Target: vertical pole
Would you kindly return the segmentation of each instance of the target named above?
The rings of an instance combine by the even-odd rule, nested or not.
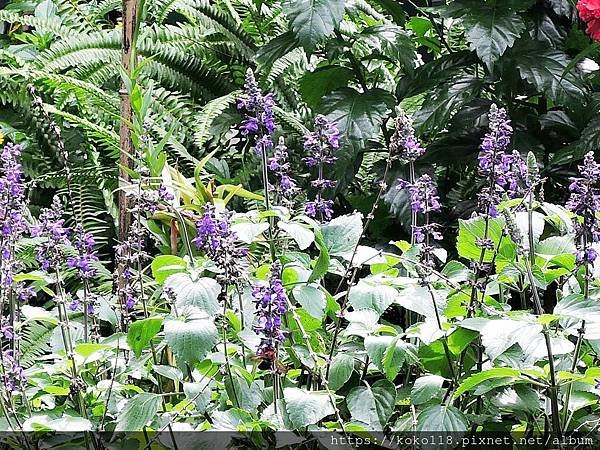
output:
[[[120,243],[126,240],[131,218],[128,209],[128,203],[126,194],[123,188],[125,184],[129,181],[129,174],[124,168],[133,168],[133,162],[130,156],[133,154],[133,145],[131,137],[131,130],[128,124],[132,122],[132,111],[131,100],[123,83],[120,90],[121,103],[120,104],[120,112],[122,119],[120,127],[120,157],[119,180],[120,188],[118,196],[119,218],[119,229],[118,234]],[[133,63],[132,59],[133,49],[133,44],[138,5],[137,0],[123,0],[122,33],[122,63],[124,71],[129,75],[131,71]]]

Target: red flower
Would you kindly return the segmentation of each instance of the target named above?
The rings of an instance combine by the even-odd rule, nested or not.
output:
[[[576,4],[581,18],[587,25],[587,32],[595,41],[600,41],[600,0],[581,0]]]

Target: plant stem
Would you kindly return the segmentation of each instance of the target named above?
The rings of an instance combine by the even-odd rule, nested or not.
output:
[[[552,424],[553,432],[558,438],[562,437],[558,399],[558,389],[551,341],[548,330],[545,326],[543,332],[547,352],[551,384],[548,389],[551,404]],[[532,271],[530,261],[526,257],[525,263],[528,279],[531,289],[537,316],[541,316],[543,313],[542,305],[539,296]]]

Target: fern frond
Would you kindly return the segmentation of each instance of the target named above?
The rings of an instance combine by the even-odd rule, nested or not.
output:
[[[194,134],[194,143],[198,148],[202,148],[209,139],[210,134],[210,130],[215,119],[220,115],[235,102],[236,98],[240,95],[240,91],[236,91],[208,102],[202,109],[197,118],[198,125]]]

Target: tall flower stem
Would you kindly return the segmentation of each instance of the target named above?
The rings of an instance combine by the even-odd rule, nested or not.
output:
[[[74,356],[73,343],[70,329],[68,313],[65,302],[65,293],[63,287],[62,275],[57,267],[55,272],[58,295],[57,307],[59,319],[59,325],[64,346],[67,358],[71,366],[72,380],[72,386],[75,391],[75,396],[80,410],[80,414],[86,419],[88,416],[81,390],[80,381]]]
[[[548,388],[548,392],[551,404],[552,424],[553,432],[559,439],[562,435],[560,420],[560,414],[558,402],[558,387],[556,377],[556,373],[552,348],[551,339],[547,328],[544,325],[543,332],[548,359],[550,378],[550,387]],[[533,297],[537,315],[540,316],[543,314],[543,309],[535,283],[535,279],[533,275],[531,265],[528,259],[525,259],[525,263],[527,274]]]
[[[222,328],[223,344],[225,360],[225,364],[228,377],[229,376],[234,399],[234,404],[236,408],[240,408],[240,404],[237,393],[234,381],[229,358],[227,343],[227,309],[227,291],[226,287],[222,287],[221,296],[223,299],[223,326]]]
[[[544,339],[548,361],[550,380],[550,385],[547,390],[551,406],[551,419],[553,433],[558,439],[562,437],[558,399],[558,385],[556,377],[556,371],[551,339],[548,328],[544,325],[542,332]],[[532,294],[535,314],[538,316],[543,316],[543,308],[536,285],[529,257],[525,254],[523,246],[523,238],[511,212],[504,209],[503,213],[506,220],[506,226],[517,247],[517,251],[523,258],[527,278]]]
[[[268,178],[268,160],[267,149],[266,147],[261,150],[262,179],[263,183],[264,203],[266,211],[270,211],[271,207],[270,202],[269,183]],[[272,263],[276,260],[276,255],[275,244],[273,238],[273,232],[274,222],[273,217],[269,217],[269,227],[268,232],[269,250]]]
[[[318,368],[319,366],[319,360],[310,343],[310,337],[305,330],[300,318],[297,313],[295,307],[288,298],[287,302],[289,311],[290,311],[295,322],[299,329],[310,356],[313,361],[316,370],[314,373],[319,379],[320,383],[326,391],[330,402],[335,412],[336,419],[343,433],[346,434],[346,432],[342,418],[332,393],[328,385],[328,379],[329,365],[327,365],[327,372],[324,378],[321,372]]]

